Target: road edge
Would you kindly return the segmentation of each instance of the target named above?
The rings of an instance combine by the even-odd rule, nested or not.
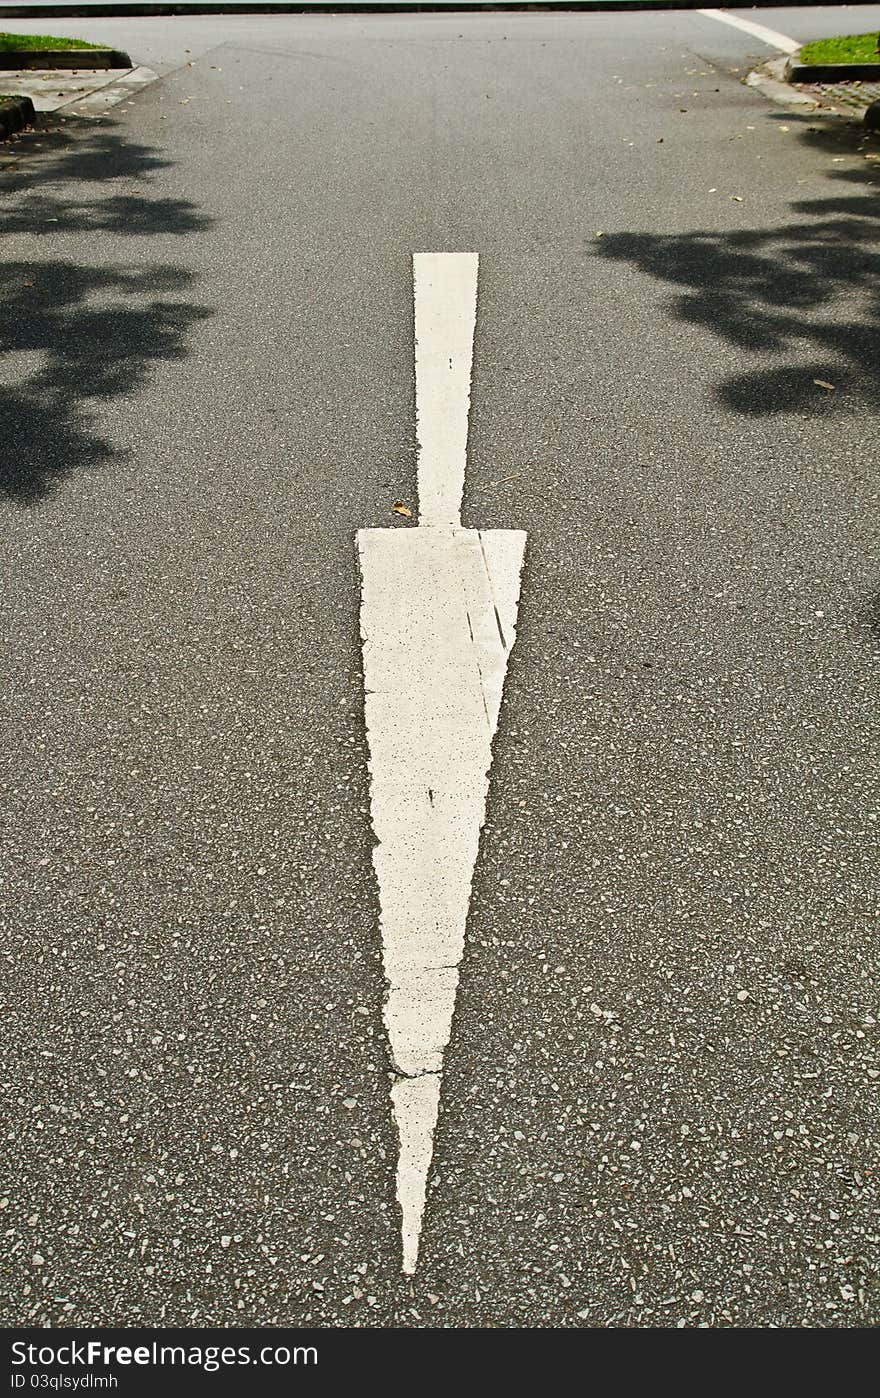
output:
[[[670,8],[661,0],[507,0],[439,0],[435,3],[412,0],[359,0],[337,3],[332,0],[278,0],[273,3],[262,3],[258,0],[134,0],[114,4],[112,0],[70,0],[70,3],[42,4],[3,4],[4,13],[11,18],[50,18],[56,16],[99,17],[192,14],[383,13],[416,12],[446,13],[490,11],[634,11],[661,12]],[[800,0],[752,0],[752,9],[796,7]],[[676,0],[675,10],[703,9],[706,0]]]

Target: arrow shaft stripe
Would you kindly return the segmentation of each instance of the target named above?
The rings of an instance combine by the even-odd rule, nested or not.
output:
[[[474,331],[476,321],[478,254],[414,254],[413,261],[415,316],[415,355],[418,462],[419,523],[421,527],[458,526],[465,475]]]

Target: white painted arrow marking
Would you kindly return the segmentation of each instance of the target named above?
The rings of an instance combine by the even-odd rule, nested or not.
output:
[[[371,801],[385,973],[389,987],[384,1016],[397,1078],[390,1094],[400,1141],[396,1184],[402,1212],[403,1272],[415,1272],[440,1096],[444,1052],[450,1037],[479,834],[484,820],[492,742],[498,718],[508,657],[514,642],[525,535],[522,531],[477,531],[460,527],[460,504],[464,481],[478,261],[476,254],[418,254],[413,257],[420,528],[359,531],[357,536],[362,582],[361,628],[364,655],[366,723],[370,753]]]

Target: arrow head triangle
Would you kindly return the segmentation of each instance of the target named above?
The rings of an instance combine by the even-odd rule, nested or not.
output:
[[[362,588],[361,626],[364,649],[367,731],[370,753],[372,823],[377,840],[373,857],[379,885],[384,966],[389,989],[384,1013],[394,1067],[402,1076],[393,1093],[401,1147],[398,1181],[402,1209],[405,1271],[414,1269],[430,1156],[429,1144],[436,1122],[444,1050],[450,1035],[474,869],[484,817],[490,766],[508,656],[514,642],[525,534],[518,531],[435,530],[362,530],[358,535]],[[433,1076],[436,1086],[405,1087]]]

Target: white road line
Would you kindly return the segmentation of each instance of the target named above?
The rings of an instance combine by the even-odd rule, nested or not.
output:
[[[400,1143],[396,1185],[402,1213],[403,1271],[415,1272],[440,1096],[444,1052],[450,1036],[471,891],[508,656],[514,643],[525,533],[462,529],[458,518],[465,471],[472,349],[476,310],[477,255],[422,254],[413,258],[416,323],[416,395],[418,404],[420,528],[364,529],[356,535],[362,582],[361,626],[371,784],[371,818],[377,841],[373,857],[379,888],[383,957],[388,990],[384,1016],[397,1078],[391,1096]]]
[[[724,10],[707,8],[698,10],[697,13],[704,16],[735,27],[756,37],[769,46],[776,48],[785,53],[791,54],[801,47],[799,42],[785,35],[748,20],[737,17]]]

